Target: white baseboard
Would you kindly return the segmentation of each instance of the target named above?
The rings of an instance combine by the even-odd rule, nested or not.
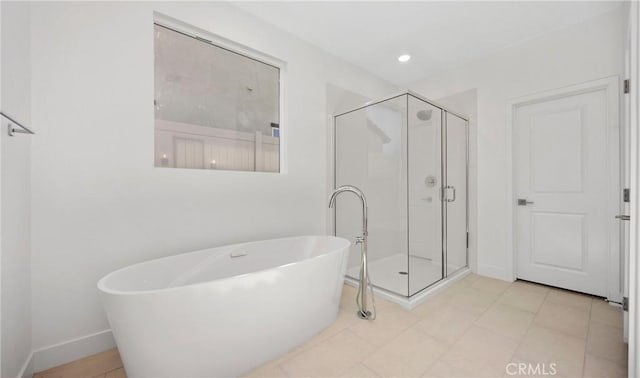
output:
[[[511,282],[512,280],[508,275],[506,269],[503,267],[484,264],[478,264],[478,270],[477,274],[488,277],[497,279]]]
[[[34,370],[33,357],[33,351],[32,351],[23,365],[20,371],[17,376],[17,378],[32,378],[35,372]]]
[[[115,340],[110,329],[99,332],[67,341],[35,350],[32,353],[33,357],[31,363],[32,371],[38,372],[101,352],[116,347]]]

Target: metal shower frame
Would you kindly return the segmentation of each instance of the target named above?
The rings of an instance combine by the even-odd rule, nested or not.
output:
[[[465,121],[465,163],[466,167],[465,178],[465,211],[466,247],[465,266],[456,270],[452,274],[469,267],[469,143],[469,118],[464,116],[441,105],[411,90],[409,90],[378,100],[370,101],[357,107],[332,116],[332,126],[333,138],[332,142],[333,152],[333,189],[337,182],[337,152],[336,143],[337,139],[336,126],[336,118],[375,105],[404,96],[407,98],[407,111],[409,95],[441,110],[441,176],[440,193],[444,192],[448,186],[446,170],[447,172],[447,112]],[[410,289],[410,262],[407,261],[407,294],[402,297],[410,298],[421,293],[430,287],[446,279],[451,274],[447,273],[447,203],[446,199],[441,201],[442,243],[442,275],[440,279],[411,294]],[[408,144],[409,136],[408,117],[406,123],[407,147],[406,166],[408,181],[409,151]],[[337,235],[337,205],[333,215],[333,234]],[[409,260],[409,223],[408,219],[407,228],[407,260]],[[399,294],[373,284],[376,289],[384,291],[393,295]],[[409,198],[407,194],[407,210],[409,207]],[[409,188],[407,182],[407,193]]]

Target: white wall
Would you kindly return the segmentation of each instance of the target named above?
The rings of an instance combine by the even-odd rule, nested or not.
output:
[[[3,118],[0,129],[1,193],[0,197],[1,217],[0,223],[1,245],[1,307],[2,311],[1,344],[1,377],[14,377],[25,371],[28,376],[30,368],[27,364],[31,353],[31,310],[30,223],[30,150],[31,136],[21,134],[11,137],[7,135],[7,120]],[[29,4],[3,1],[1,5],[2,24],[1,105],[2,111],[19,121],[30,126],[30,53]]]
[[[507,202],[512,196],[507,191],[507,156],[505,134],[507,101],[512,98],[614,75],[622,75],[623,65],[626,17],[622,7],[616,10],[583,23],[529,41],[520,45],[499,51],[487,57],[409,85],[410,88],[431,98],[441,98],[456,93],[475,88],[478,100],[477,121],[478,228],[477,232],[478,264],[478,273],[502,279],[509,279],[507,272],[507,254],[512,253],[511,246],[507,245]]]
[[[96,288],[97,279],[113,270],[143,260],[235,242],[292,235],[325,233],[327,210],[326,195],[327,165],[326,88],[328,83],[353,90],[375,99],[391,92],[395,88],[225,3],[45,3],[32,3],[32,120],[40,129],[33,141],[32,241],[34,346],[36,370],[89,354],[111,345],[105,333],[96,334],[95,343],[85,336],[108,329]],[[153,11],[157,11],[286,61],[286,113],[282,123],[288,158],[287,174],[277,174],[153,168],[154,119],[153,98]]]

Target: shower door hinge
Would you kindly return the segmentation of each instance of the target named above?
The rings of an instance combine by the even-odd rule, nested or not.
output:
[[[624,190],[623,188],[623,202],[627,203],[630,202],[630,190],[629,188],[625,188]]]
[[[469,246],[469,232],[467,232],[466,235],[466,247],[468,250]]]
[[[194,38],[203,42],[207,43],[212,44],[212,41],[210,40],[208,40],[199,36],[195,35],[193,35]]]
[[[622,305],[623,311],[628,311],[629,309],[629,298],[627,297],[623,297],[622,301]]]
[[[623,90],[625,94],[628,94],[630,91],[630,83],[629,79],[625,79],[623,83]]]

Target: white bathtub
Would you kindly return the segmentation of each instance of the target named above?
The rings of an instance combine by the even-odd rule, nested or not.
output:
[[[231,377],[244,373],[284,353],[308,339],[332,323],[337,315],[345,273],[350,242],[344,239],[327,236],[306,236],[246,243],[187,253],[137,264],[110,273],[98,282],[104,307],[127,373],[129,377]]]

